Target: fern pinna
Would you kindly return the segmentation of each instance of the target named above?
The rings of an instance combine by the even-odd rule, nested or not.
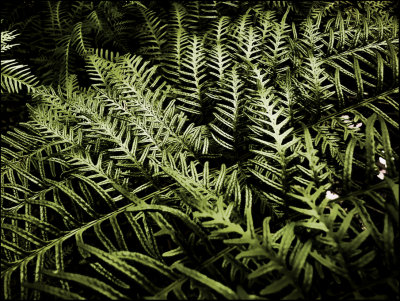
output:
[[[95,2],[77,1],[32,2],[30,13],[20,6],[3,8],[2,52],[8,53],[2,68],[2,93],[10,98],[26,95],[29,118],[2,135],[1,170],[1,264],[2,290],[4,299],[38,299],[51,297],[71,299],[168,299],[228,299],[391,298],[398,296],[399,240],[398,148],[398,20],[394,13],[396,3],[388,1],[286,1],[183,1],[169,2],[145,1]],[[18,62],[30,49],[31,57]],[[10,44],[19,33],[18,46]]]

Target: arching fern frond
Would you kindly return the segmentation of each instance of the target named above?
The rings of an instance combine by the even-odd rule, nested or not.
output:
[[[2,93],[6,92],[13,93],[17,93],[24,88],[27,88],[27,91],[30,92],[35,89],[38,82],[35,76],[31,72],[28,66],[22,65],[12,58],[11,60],[2,60],[1,65],[2,63],[1,72],[1,81]]]
[[[288,9],[280,22],[273,22],[271,34],[271,38],[267,42],[263,48],[263,60],[266,66],[272,68],[273,72],[280,72],[283,67],[283,63],[284,63],[289,59],[288,54],[288,45],[287,40],[289,31],[289,26],[286,22],[287,14],[289,13],[289,9]]]

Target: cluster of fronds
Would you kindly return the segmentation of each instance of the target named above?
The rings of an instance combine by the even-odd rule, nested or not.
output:
[[[167,299],[358,298],[392,298],[398,295],[399,241],[398,144],[398,58],[398,20],[394,14],[395,4],[388,1],[322,1],[292,2],[270,1],[180,1],[160,4],[154,1],[96,2],[79,1],[39,2],[29,2],[33,12],[17,21],[20,10],[8,13],[10,22],[21,36],[20,54],[31,48],[30,66],[37,78],[33,78],[28,67],[9,61],[4,88],[13,94],[25,86],[32,97],[28,104],[29,120],[2,136],[1,167],[1,263],[2,291],[5,299],[38,299],[50,296],[73,299]],[[1,36],[8,44],[14,37],[11,28]]]

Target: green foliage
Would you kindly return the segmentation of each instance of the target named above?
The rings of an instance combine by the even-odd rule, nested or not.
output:
[[[1,273],[3,298],[8,299],[62,298],[67,299],[218,299],[302,299],[333,298],[337,299],[392,298],[398,296],[399,241],[398,128],[398,21],[394,13],[395,3],[368,1],[312,1],[300,2],[265,1],[178,1],[173,3],[150,1],[72,1],[44,2],[28,1],[31,12],[8,5],[2,15],[8,28],[2,31],[2,49],[14,57],[2,62],[2,89],[13,95],[27,87],[29,118],[1,137]],[[16,62],[29,51],[23,65]],[[11,41],[20,34],[17,48]]]
[[[31,74],[28,67],[20,64],[14,59],[1,59],[1,93],[16,93],[20,91],[24,87],[29,91],[35,89],[33,88],[37,85],[37,81],[34,75]],[[1,51],[2,55],[13,47],[19,44],[8,44],[19,34],[14,34],[14,32],[6,31],[1,31]]]

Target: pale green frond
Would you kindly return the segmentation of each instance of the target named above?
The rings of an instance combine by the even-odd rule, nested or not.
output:
[[[1,34],[1,53],[2,53],[12,48],[13,47],[19,45],[17,44],[10,44],[8,43],[15,39],[19,34],[14,32],[16,31],[15,30],[13,31],[2,31]]]
[[[30,69],[26,65],[22,65],[12,58],[11,60],[1,60],[1,93],[7,92],[10,93],[17,93],[23,89],[23,88],[27,88],[28,92],[33,91],[38,82],[35,76],[31,74]]]

